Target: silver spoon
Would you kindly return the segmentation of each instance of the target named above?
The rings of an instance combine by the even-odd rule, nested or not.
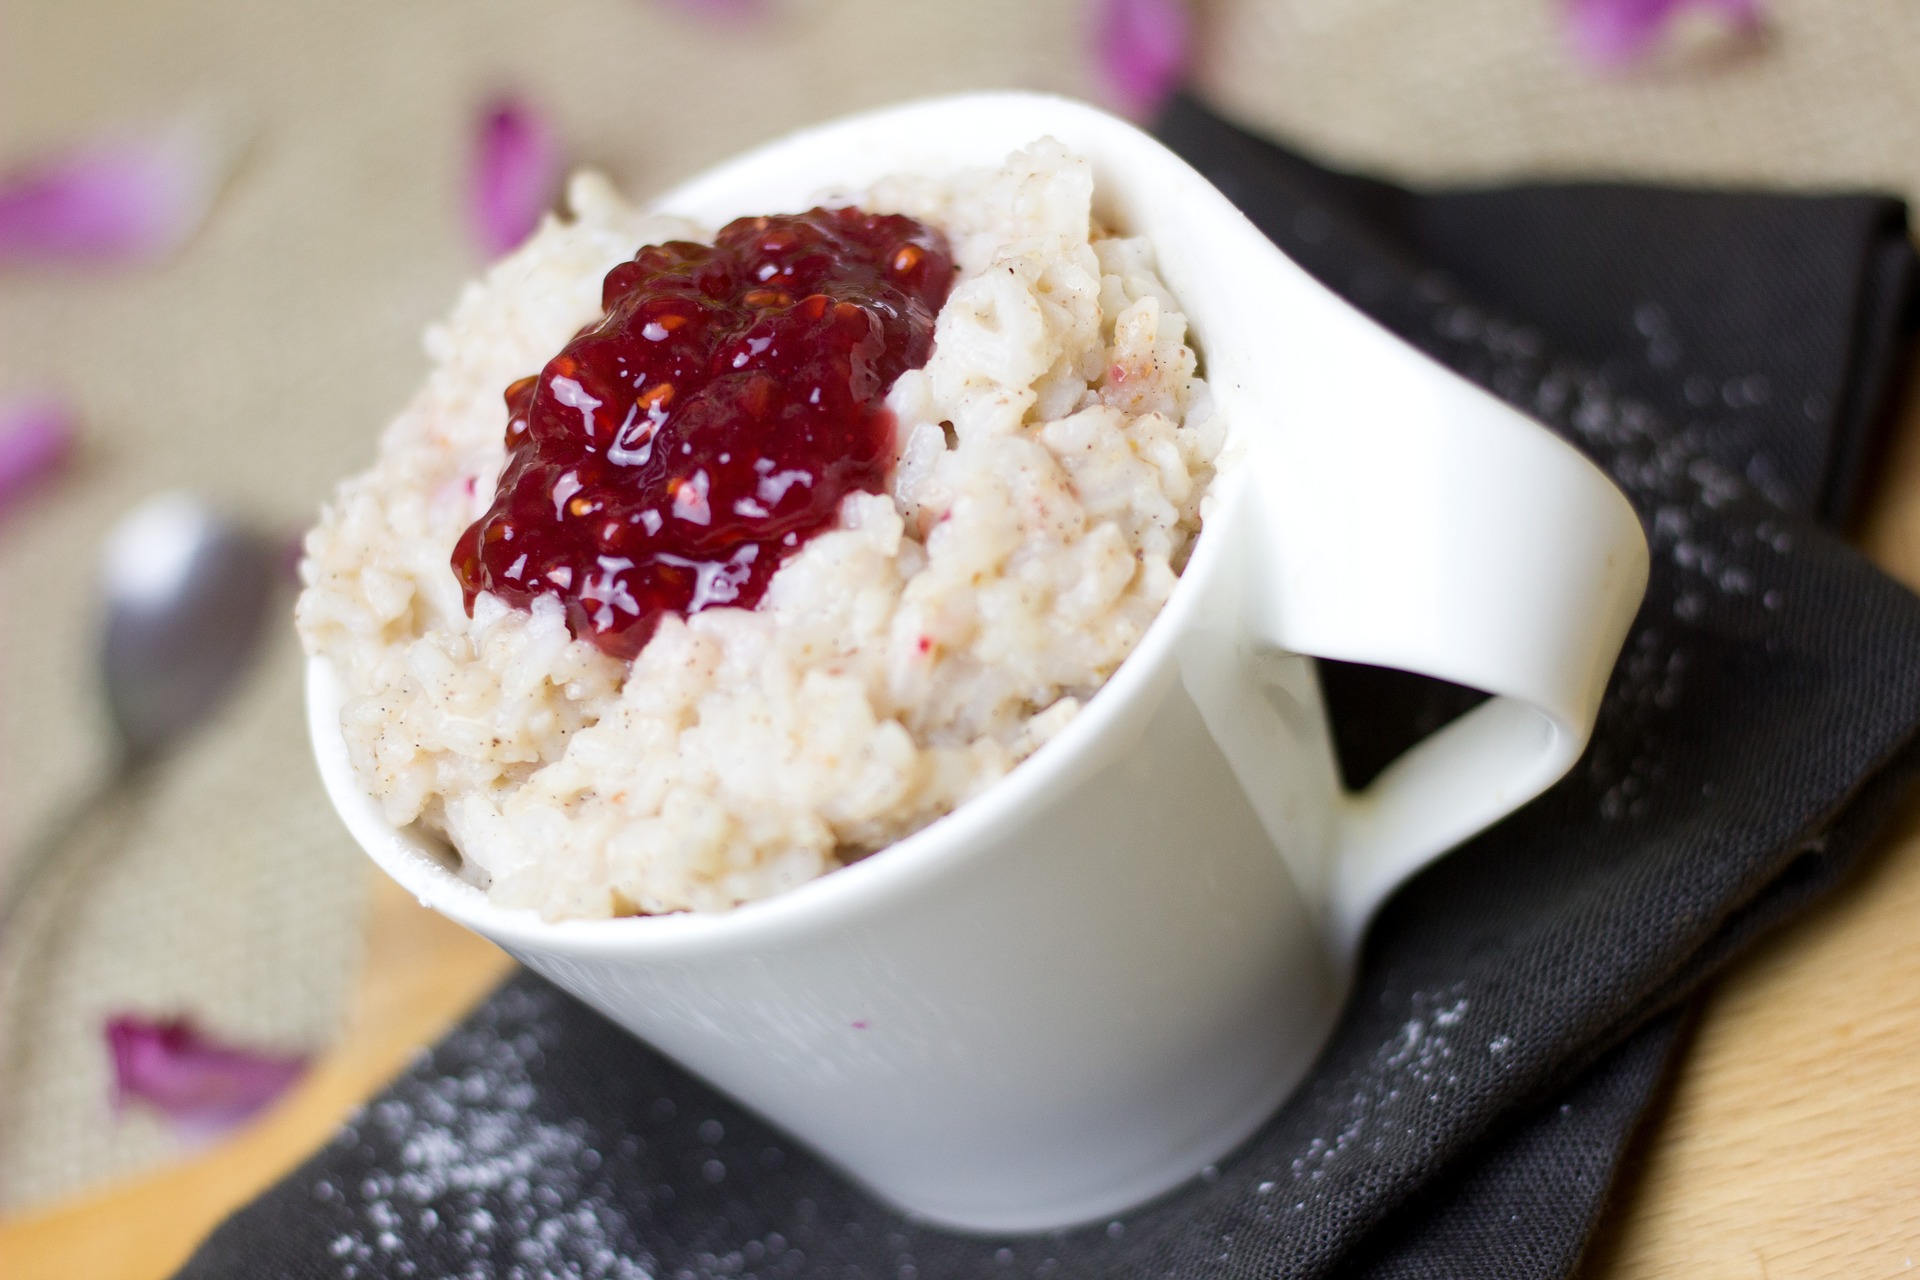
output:
[[[233,523],[196,496],[170,491],[145,500],[111,528],[102,548],[100,582],[105,610],[98,658],[101,683],[115,739],[108,765],[83,795],[13,860],[0,895],[0,933],[60,853],[108,801],[143,779],[148,767],[205,721],[237,683],[260,644],[279,569],[275,552],[265,539]]]

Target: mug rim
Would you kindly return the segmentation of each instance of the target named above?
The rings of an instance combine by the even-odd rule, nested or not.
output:
[[[686,954],[756,948],[868,911],[960,859],[1034,808],[1111,729],[1167,663],[1228,543],[1219,530],[1236,522],[1251,479],[1250,440],[1229,418],[1239,398],[1215,389],[1215,412],[1227,420],[1219,468],[1211,483],[1212,507],[1174,588],[1131,652],[1061,731],[980,793],[926,826],[856,861],[769,896],[717,911],[549,920],[533,908],[500,906],[445,864],[438,838],[392,825],[349,765],[340,721],[341,689],[331,661],[320,653],[308,656],[306,698],[312,745],[329,800],[361,847],[379,866],[427,906],[504,945],[560,953]],[[699,198],[703,187],[817,136],[929,112],[963,114],[987,106],[1079,116],[1190,174],[1214,216],[1227,215],[1252,233],[1247,240],[1292,265],[1204,176],[1138,126],[1083,102],[1056,95],[1010,91],[949,95],[888,106],[796,131],[709,168],[646,203],[653,212]],[[1051,122],[1041,115],[1029,141],[1048,135]],[[929,175],[952,169],[949,165],[920,171]],[[830,173],[818,185],[831,188]]]

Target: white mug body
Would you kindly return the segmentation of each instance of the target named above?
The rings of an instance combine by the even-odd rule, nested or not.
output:
[[[671,964],[507,944],[523,961],[806,1142],[885,1199],[924,1218],[973,1230],[1015,1233],[1110,1217],[1176,1185],[1239,1144],[1296,1084],[1320,1046],[1343,997],[1343,968],[1178,678],[1144,691],[1077,767],[970,837],[964,852],[878,887],[860,910]]]
[[[446,852],[420,833],[390,828],[353,777],[338,726],[339,688],[323,659],[309,671],[316,749],[330,793],[363,846],[409,889],[817,1150],[884,1199],[929,1221],[976,1231],[1024,1233],[1109,1217],[1171,1188],[1240,1144],[1295,1086],[1322,1044],[1343,999],[1348,965],[1329,934],[1321,887],[1296,871],[1324,865],[1337,782],[1313,674],[1306,660],[1247,643],[1238,583],[1247,567],[1242,543],[1221,537],[1187,571],[1195,589],[1076,721],[987,795],[896,846],[785,894],[717,916],[546,923],[530,912],[497,908],[448,869]],[[1274,778],[1257,809],[1207,724],[1243,716],[1248,702],[1282,708],[1261,759]]]
[[[1201,537],[1168,605],[1112,679],[1057,736],[983,795],[896,845],[784,894],[722,914],[557,922],[496,906],[450,871],[446,851],[418,832],[390,827],[352,773],[339,728],[340,688],[324,658],[310,664],[308,708],[328,794],[360,843],[399,882],[815,1149],[887,1201],[933,1222],[983,1232],[1035,1231],[1105,1218],[1172,1188],[1246,1139],[1296,1085],[1331,1032],[1365,921],[1407,874],[1550,786],[1585,746],[1607,676],[1645,587],[1646,548],[1632,510],[1601,474],[1545,431],[1400,343],[1301,273],[1200,176],[1132,126],[1083,105],[1040,95],[988,94],[909,105],[808,131],[727,165],[660,199],[658,207],[705,221],[806,206],[823,189],[856,190],[888,174],[989,165],[1046,133],[1093,160],[1102,219],[1153,241],[1163,276],[1186,312],[1230,436]],[[1312,663],[1303,654],[1376,662],[1461,681],[1497,696],[1396,762],[1365,794],[1342,791]]]

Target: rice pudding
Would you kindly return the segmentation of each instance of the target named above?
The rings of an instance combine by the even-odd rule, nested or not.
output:
[[[374,467],[344,484],[308,537],[297,620],[307,649],[330,659],[346,692],[341,727],[356,773],[393,821],[441,833],[494,901],[560,918],[724,909],[792,887],[908,835],[988,787],[1062,728],[1126,657],[1169,595],[1197,532],[1221,434],[1177,305],[1155,274],[1150,246],[1097,225],[1088,164],[1044,138],[993,171],[894,179],[828,199],[831,209],[715,230],[637,211],[593,174],[572,180],[569,209],[464,292],[449,321],[428,331],[429,381],[384,435]],[[599,382],[560,362],[597,333],[670,334],[651,307],[678,288],[675,270],[727,256],[757,280],[737,281],[711,343],[672,368],[721,372],[676,382],[642,345],[598,350]],[[787,291],[768,228],[841,246],[844,295],[812,278]],[[840,316],[849,345],[798,372],[787,316],[823,329]],[[534,458],[527,433],[552,441],[576,421],[575,454]],[[743,412],[788,424],[724,438]],[[904,318],[919,299],[932,323],[929,346]],[[617,449],[632,471],[601,465]]]

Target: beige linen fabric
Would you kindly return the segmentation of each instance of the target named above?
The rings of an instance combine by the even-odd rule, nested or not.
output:
[[[0,271],[0,393],[53,384],[77,397],[87,420],[80,464],[61,486],[0,524],[0,841],[17,844],[101,765],[105,730],[92,691],[92,565],[102,530],[134,500],[164,486],[197,488],[270,525],[299,526],[336,479],[371,459],[374,436],[425,374],[418,335],[478,265],[463,223],[459,187],[474,105],[495,87],[518,86],[552,109],[574,160],[599,165],[639,196],[793,126],[912,96],[996,85],[1090,92],[1080,0],[767,0],[768,19],[728,25],[689,17],[698,0],[287,0],[0,0],[0,167],[103,126],[209,104],[246,140],[242,162],[199,238],[174,260],[150,270]],[[1628,75],[1595,77],[1569,60],[1555,23],[1560,0],[1197,0],[1201,81],[1221,105],[1335,159],[1417,179],[1601,173],[1722,181],[1892,186],[1920,198],[1920,7],[1906,0],[1773,0],[1770,38],[1753,50],[1693,37]],[[0,1209],[40,1202],[166,1156],[174,1140],[147,1116],[109,1111],[99,1019],[110,1010],[190,1011],[228,1037],[278,1048],[320,1046],[346,1017],[360,927],[363,864],[326,808],[305,755],[294,644],[285,626],[240,700],[157,779],[141,803],[104,816],[96,837],[126,836],[116,853],[80,850],[0,963],[17,979],[0,1104]]]
[[[1337,160],[1422,182],[1555,175],[1647,177],[1683,182],[1890,188],[1920,200],[1920,6],[1900,0],[1762,0],[1768,26],[1757,43],[1726,41],[1704,16],[1681,22],[1651,58],[1622,72],[1598,75],[1572,58],[1563,35],[1564,0],[1204,0],[1200,47],[1201,83],[1219,107]]]

